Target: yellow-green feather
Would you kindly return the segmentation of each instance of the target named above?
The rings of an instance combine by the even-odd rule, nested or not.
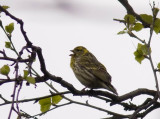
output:
[[[80,80],[81,83],[87,87],[94,88],[105,88],[117,94],[116,89],[112,86],[111,81],[111,77],[109,73],[107,71],[104,65],[99,62],[93,54],[89,52],[86,48],[82,46],[77,46],[79,47],[74,48],[74,50],[72,50],[73,54],[71,55],[71,59],[70,66],[75,74],[78,80]]]
[[[73,70],[74,66],[75,60],[74,56],[71,56],[70,66]]]

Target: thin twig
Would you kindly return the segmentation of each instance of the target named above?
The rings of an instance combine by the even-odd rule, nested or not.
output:
[[[28,118],[39,116],[40,116],[55,109],[61,107],[72,104],[71,102],[68,102],[63,104],[57,105],[54,107],[45,112],[40,113],[32,116]]]
[[[140,39],[138,36],[136,36],[133,32],[129,31],[128,34],[132,37],[136,38],[138,40],[143,43],[145,43],[145,40]]]
[[[160,108],[160,103],[156,102],[158,103],[153,104],[153,106],[150,106],[147,110],[142,113],[138,114],[138,117],[144,118],[145,116],[154,110],[158,108]]]
[[[130,115],[125,115],[116,113],[102,108],[92,105],[91,105],[88,103],[84,103],[72,100],[72,99],[67,98],[67,97],[62,95],[62,97],[69,101],[70,102],[75,104],[82,105],[88,107],[90,107],[94,109],[98,109],[97,110],[105,112],[111,115],[114,115],[119,117],[128,118],[129,116]],[[58,93],[58,91],[51,85],[46,82],[47,85],[51,87],[54,91]]]
[[[0,5],[0,11],[4,12],[5,14],[11,18],[16,21],[20,24],[20,28],[25,40],[26,41],[28,46],[31,46],[32,44],[29,40],[26,34],[26,31],[24,29],[24,24],[22,20],[16,17],[11,14]]]
[[[20,115],[21,117],[21,114],[19,110],[19,104],[18,106],[19,103],[18,102],[19,98],[18,100],[20,92],[22,88],[23,82],[24,81],[20,82],[19,88],[17,92],[16,101],[16,105],[19,117]]]
[[[153,8],[150,4],[152,11],[153,16],[152,23],[150,29],[150,34],[148,44],[147,43],[149,55],[149,59],[151,66],[154,76],[156,85],[157,93],[160,100],[160,93],[158,81],[157,74],[156,73],[152,59],[152,57],[150,51],[150,46],[153,34],[154,28],[156,17],[154,13],[155,5],[153,1]]]
[[[69,94],[71,93],[68,91],[64,91],[66,92],[62,92],[54,94],[44,96],[35,98],[27,99],[15,101],[9,101],[5,99],[6,101],[5,102],[0,104],[0,106],[14,103],[21,103],[35,101],[36,102],[40,100],[40,99],[44,99],[50,97],[58,95]],[[0,98],[2,98],[1,96]]]
[[[13,43],[10,35],[8,35],[8,34],[2,25],[1,26],[1,27],[5,34],[9,40],[11,44],[12,49],[16,54],[17,56],[18,54],[18,53]],[[1,6],[0,5],[0,7],[1,7]]]
[[[143,105],[136,110],[129,119],[135,119],[137,115],[141,110],[146,109],[153,104],[154,104],[157,99],[157,96],[155,96],[153,100],[152,100],[148,103],[144,105]]]
[[[128,2],[128,0],[118,0],[126,9],[127,13],[132,15],[136,17],[137,20],[141,21],[144,27],[146,28],[150,27],[150,24],[146,23],[141,17],[141,16],[134,11],[132,7]]]
[[[12,96],[12,103],[10,111],[8,118],[9,119],[11,118],[11,114],[13,109],[14,109],[14,103],[13,103],[15,99],[16,91],[18,78],[18,71],[19,65],[18,67],[18,62],[17,60],[15,67],[15,76],[16,82],[15,80],[14,88]],[[18,104],[17,107],[18,109]]]
[[[11,107],[9,113],[8,119],[12,118],[11,117],[12,111],[14,107],[14,103],[16,90],[17,81],[16,83],[15,81],[14,86],[12,97],[12,101],[10,102],[12,102]]]

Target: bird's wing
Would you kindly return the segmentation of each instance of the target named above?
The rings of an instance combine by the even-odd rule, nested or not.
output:
[[[104,82],[108,84],[112,83],[111,82],[111,78],[110,74],[109,74],[104,66],[104,65],[101,64],[96,58],[96,57],[91,54],[88,54],[92,56],[86,56],[82,57],[80,65],[81,65],[81,67],[85,68],[85,69],[99,79]]]
[[[97,69],[93,69],[91,70],[92,74],[96,76],[96,77],[100,79],[104,82],[108,84],[109,83],[110,85],[111,81],[111,77],[109,73],[108,73],[103,65],[99,65],[101,66],[97,67]]]

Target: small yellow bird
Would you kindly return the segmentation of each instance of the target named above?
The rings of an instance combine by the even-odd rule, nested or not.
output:
[[[88,51],[85,47],[81,46],[79,46],[70,51],[74,53],[69,56],[71,56],[71,60],[70,65],[77,79],[87,88],[95,89],[99,88],[103,88],[108,90],[112,92],[117,95],[119,95],[118,94],[115,88],[112,86],[111,81],[111,77],[109,73],[107,71],[104,65],[100,63],[92,53]]]

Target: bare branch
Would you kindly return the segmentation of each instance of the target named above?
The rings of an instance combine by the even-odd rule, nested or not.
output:
[[[148,103],[141,106],[135,111],[129,119],[135,119],[137,115],[141,110],[146,109],[150,106],[156,102],[157,98],[157,96],[155,96],[153,100],[152,100]]]
[[[69,91],[65,91],[65,92],[56,93],[54,94],[48,95],[41,97],[34,98],[30,99],[27,99],[15,101],[14,100],[13,103],[25,103],[26,102],[35,101],[36,102],[42,99],[43,99],[54,96],[58,95],[69,94],[70,92]],[[1,100],[2,99],[6,101],[5,102],[0,104],[0,106],[4,105],[11,104],[12,102],[12,101],[9,101],[5,99],[0,95]]]
[[[118,0],[126,9],[127,13],[132,15],[136,17],[137,20],[141,21],[144,27],[146,28],[150,27],[150,24],[147,23],[143,20],[141,19],[143,18],[139,17],[141,16],[136,13],[128,2],[128,0]]]
[[[0,5],[0,11],[4,12],[5,14],[11,18],[16,21],[20,24],[20,28],[25,40],[26,41],[28,46],[31,46],[32,44],[29,40],[26,34],[26,31],[24,29],[24,24],[22,20],[16,17],[11,14]]]

